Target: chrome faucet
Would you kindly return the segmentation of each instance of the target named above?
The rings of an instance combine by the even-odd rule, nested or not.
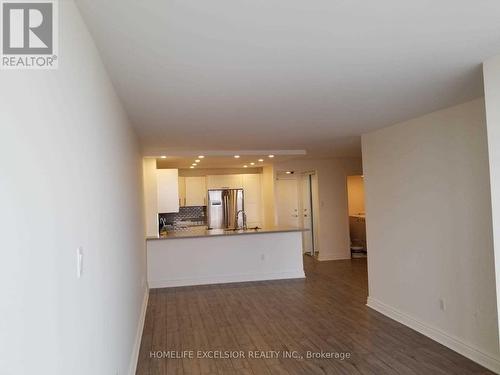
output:
[[[236,221],[236,228],[234,229],[239,229],[239,214],[242,213],[243,215],[243,226],[241,229],[246,230],[247,230],[247,216],[245,211],[243,210],[239,210],[238,212],[237,210]]]

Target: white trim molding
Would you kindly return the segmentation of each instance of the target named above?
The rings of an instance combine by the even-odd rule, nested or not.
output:
[[[422,334],[443,345],[464,356],[494,372],[500,375],[500,358],[495,357],[490,354],[486,353],[454,336],[450,335],[415,318],[378,300],[368,296],[366,305],[372,309]]]
[[[144,294],[143,301],[137,327],[136,335],[132,352],[130,361],[129,370],[129,375],[135,375],[137,367],[142,337],[145,321],[148,302],[149,296],[149,287],[146,287]]]

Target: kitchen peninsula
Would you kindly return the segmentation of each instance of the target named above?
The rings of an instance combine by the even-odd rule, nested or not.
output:
[[[196,228],[178,231],[173,231],[164,236],[147,237],[147,256],[148,278],[149,288],[156,288],[221,283],[265,280],[299,278],[304,278],[302,251],[302,229],[273,227],[264,229],[232,230]]]

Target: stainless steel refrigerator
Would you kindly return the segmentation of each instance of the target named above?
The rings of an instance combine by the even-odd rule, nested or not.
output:
[[[207,208],[208,214],[208,229],[231,229],[243,226],[243,214],[238,215],[239,211],[244,210],[244,194],[243,189],[210,189],[208,192],[208,204]]]

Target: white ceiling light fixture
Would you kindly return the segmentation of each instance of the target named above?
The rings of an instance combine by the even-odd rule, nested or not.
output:
[[[240,158],[240,155],[234,155],[234,159],[235,157],[236,159]]]
[[[204,155],[200,155],[199,154],[198,159],[202,159],[206,157]]]
[[[162,159],[166,159],[166,157],[167,156],[163,155],[159,157]]]
[[[251,162],[250,165],[252,165],[252,166],[256,164],[253,162]]]
[[[270,158],[274,158],[274,155],[271,154],[267,156]]]
[[[248,165],[245,165],[242,167],[247,168],[248,168]]]
[[[195,162],[198,163],[201,161],[198,159],[196,159]]]
[[[191,169],[194,169],[194,166],[190,166]]]
[[[265,160],[263,159],[258,159],[259,162],[263,162]]]

